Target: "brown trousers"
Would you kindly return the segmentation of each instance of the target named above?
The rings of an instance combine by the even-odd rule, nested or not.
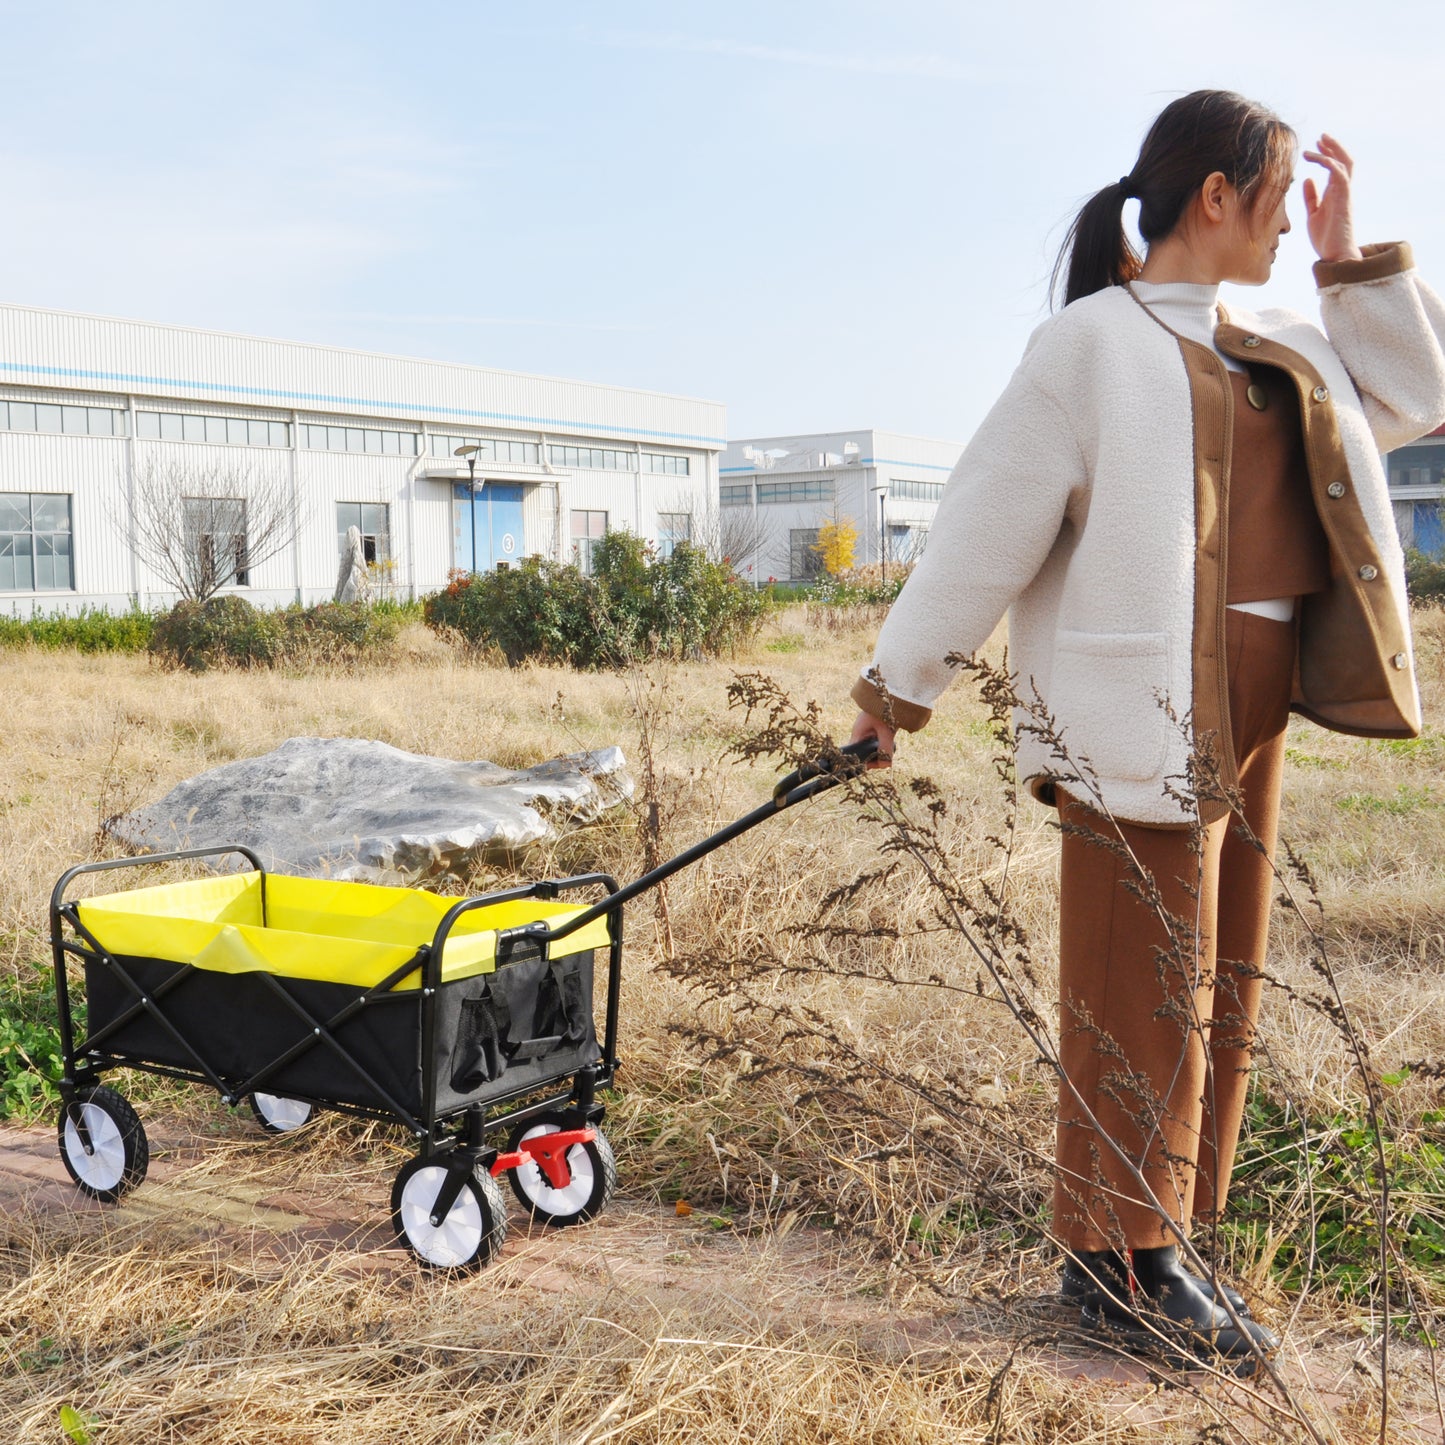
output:
[[[1054,1214],[1055,1233],[1068,1248],[1151,1247],[1173,1242],[1156,1209],[1108,1140],[1120,1146],[1168,1214],[1188,1232],[1192,1219],[1223,1208],[1243,1114],[1262,987],[1284,751],[1295,654],[1295,625],[1233,610],[1226,612],[1230,715],[1246,824],[1267,852],[1241,837],[1238,817],[1226,817],[1195,835],[1108,820],[1061,793],[1061,817],[1085,832],[1065,831],[1061,866],[1060,1043],[1061,1066]],[[1139,879],[1118,845],[1122,842],[1159,891],[1152,903],[1138,897]]]

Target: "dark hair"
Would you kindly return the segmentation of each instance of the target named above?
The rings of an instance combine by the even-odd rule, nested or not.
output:
[[[1292,159],[1296,140],[1293,130],[1270,110],[1233,92],[1201,89],[1169,103],[1150,127],[1131,172],[1094,194],[1071,224],[1051,277],[1051,296],[1057,296],[1061,274],[1066,274],[1064,305],[1108,287],[1128,282],[1138,276],[1143,262],[1125,233],[1122,217],[1124,202],[1134,196],[1140,201],[1139,233],[1149,243],[1173,232],[1189,202],[1210,174],[1221,171],[1247,203],[1254,199],[1266,181],[1281,175]]]

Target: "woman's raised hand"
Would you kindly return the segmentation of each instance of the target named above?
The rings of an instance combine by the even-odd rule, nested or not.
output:
[[[1315,150],[1304,150],[1303,159],[1324,166],[1328,174],[1323,196],[1319,192],[1314,176],[1304,180],[1303,192],[1309,238],[1318,256],[1325,261],[1361,259],[1362,254],[1354,240],[1350,189],[1354,161],[1337,140],[1327,134],[1322,134]]]

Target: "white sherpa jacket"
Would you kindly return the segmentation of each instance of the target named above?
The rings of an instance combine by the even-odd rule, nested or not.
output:
[[[1075,758],[1093,770],[1108,808],[1123,820],[1186,827],[1195,811],[1165,789],[1183,787],[1191,744],[1161,704],[1192,725],[1194,741],[1216,743],[1228,782],[1235,778],[1222,641],[1233,398],[1225,366],[1214,352],[1167,329],[1123,286],[1078,300],[1036,329],[1017,371],[955,466],[921,559],[882,627],[872,667],[853,692],[863,709],[916,729],[954,675],[946,656],[974,653],[1008,611],[1011,667],[1021,698],[1037,690]],[[1418,277],[1407,245],[1367,247],[1364,261],[1317,264],[1325,332],[1285,311],[1222,314],[1215,341],[1224,354],[1285,370],[1298,387],[1312,491],[1331,549],[1331,587],[1303,600],[1295,709],[1327,727],[1371,736],[1414,736],[1421,728],[1400,548],[1380,455],[1445,422],[1445,306]],[[1026,729],[1020,734],[1019,773],[1046,802],[1067,772]]]

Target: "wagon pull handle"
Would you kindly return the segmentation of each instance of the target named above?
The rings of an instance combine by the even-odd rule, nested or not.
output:
[[[870,737],[845,745],[831,753],[807,761],[778,781],[773,790],[773,801],[780,807],[789,806],[859,774],[878,751],[877,738]],[[809,791],[795,798],[790,796],[795,790],[810,782],[816,783]]]
[[[602,915],[614,911],[633,898],[778,813],[860,773],[877,748],[876,739],[869,738],[837,749],[840,760],[815,759],[781,780],[774,792],[773,799],[615,892],[562,924],[533,923],[502,931],[498,938],[523,937],[557,940],[575,932]]]

